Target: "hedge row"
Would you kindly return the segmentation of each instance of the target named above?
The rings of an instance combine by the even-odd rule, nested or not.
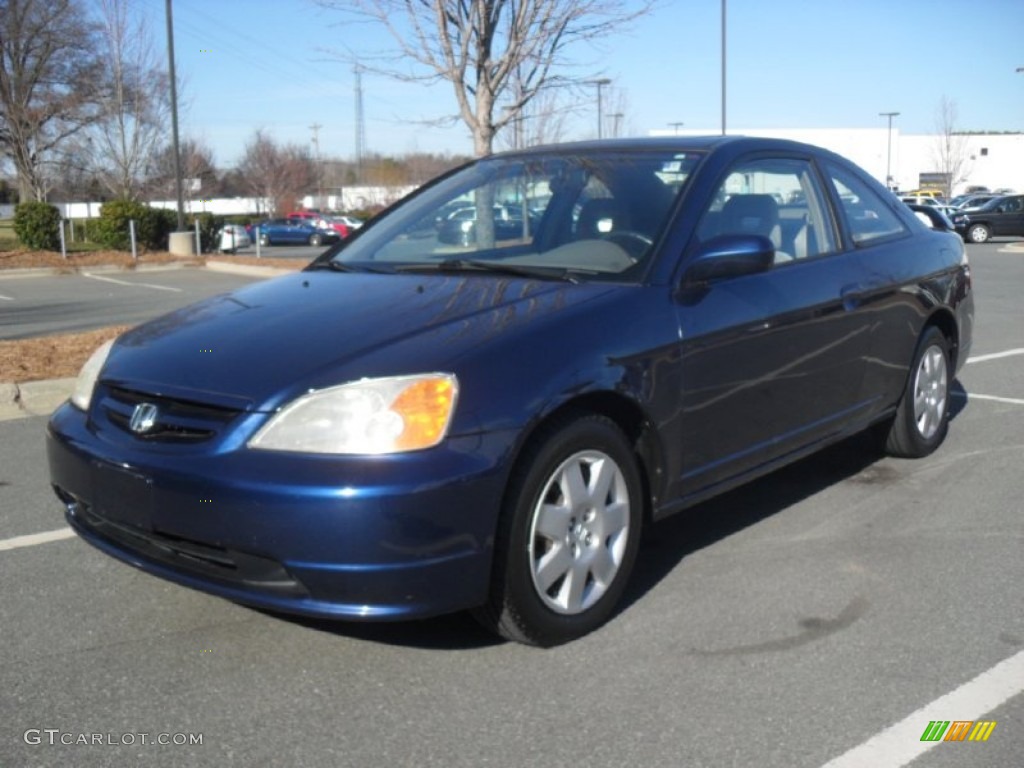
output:
[[[167,250],[169,234],[176,229],[177,215],[175,211],[151,207],[142,203],[128,200],[117,200],[103,203],[99,218],[84,220],[84,233],[87,240],[113,250],[130,250],[131,245],[129,221],[134,220],[137,247],[147,250]],[[14,232],[24,246],[34,249],[57,250],[60,245],[61,214],[55,206],[41,202],[25,202],[15,207]],[[186,227],[193,231],[198,218],[201,248],[204,252],[215,250],[217,234],[225,223],[226,217],[205,213],[196,215],[186,216]]]

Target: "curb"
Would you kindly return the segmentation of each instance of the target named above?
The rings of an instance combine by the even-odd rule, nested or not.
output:
[[[84,271],[99,273],[122,272],[153,272],[168,271],[186,268],[198,268],[204,265],[181,262],[169,262],[156,264],[140,264],[124,266],[104,264],[92,266],[86,265],[79,265],[63,267],[48,267],[0,269],[0,279],[9,278],[44,277],[53,275],[70,274],[79,274]]]
[[[8,420],[33,416],[47,416],[71,396],[77,378],[62,378],[48,380],[25,382],[18,384],[7,382],[0,382],[0,422]]]

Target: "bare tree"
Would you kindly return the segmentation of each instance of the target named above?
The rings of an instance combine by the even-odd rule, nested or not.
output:
[[[958,112],[956,103],[943,95],[936,113],[937,137],[933,155],[939,172],[944,176],[944,194],[947,199],[951,197],[953,188],[958,184],[966,180],[969,157],[968,137],[957,129]]]
[[[47,194],[46,164],[53,161],[63,142],[100,118],[102,113],[97,96],[103,90],[106,77],[101,59],[98,55],[97,29],[75,0],[0,0],[0,149],[14,164],[18,179],[19,198],[23,201],[34,199],[43,200]]]
[[[147,198],[173,199],[176,195],[176,169],[173,146],[169,143],[163,145],[148,158],[144,168],[144,191]],[[211,189],[217,181],[217,171],[213,151],[206,143],[196,139],[185,139],[180,142],[180,152],[183,177],[190,180],[198,180],[199,186],[198,193],[202,196],[209,196],[204,190]],[[186,191],[192,197],[191,187]]]
[[[279,145],[261,129],[257,129],[245,147],[240,166],[242,175],[253,194],[267,202],[274,212],[280,214],[293,207],[316,182],[316,167],[307,147],[296,144]]]
[[[511,120],[497,137],[499,145],[505,149],[517,149],[560,141],[565,138],[567,121],[582,108],[578,89],[559,87],[557,83],[553,83],[546,87],[539,89],[531,101],[519,110],[518,115]],[[513,107],[502,107],[506,110],[512,109],[523,89],[520,82],[522,68],[518,68],[516,79],[512,87]]]
[[[385,27],[395,41],[397,50],[375,61],[363,56],[358,61],[363,68],[405,81],[447,81],[452,85],[460,117],[471,130],[476,155],[481,156],[491,153],[495,134],[515,120],[544,87],[570,83],[561,72],[567,65],[567,50],[576,43],[598,41],[622,30],[627,23],[649,12],[655,0],[427,0],[317,0],[322,6],[350,13]]]
[[[115,197],[135,199],[139,196],[147,163],[167,137],[170,107],[168,100],[168,76],[155,55],[149,31],[142,16],[133,17],[131,0],[98,0],[102,18],[101,35],[101,52],[108,64],[110,76],[110,89],[103,95],[101,106],[104,117],[86,134],[96,175]]]

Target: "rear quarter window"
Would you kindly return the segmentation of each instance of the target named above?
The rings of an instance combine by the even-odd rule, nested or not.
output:
[[[839,200],[841,212],[845,219],[854,244],[860,246],[872,243],[879,240],[888,239],[907,233],[906,226],[885,200],[870,187],[852,173],[838,166],[828,165],[827,172],[831,183]]]

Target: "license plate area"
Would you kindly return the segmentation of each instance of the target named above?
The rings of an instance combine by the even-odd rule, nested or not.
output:
[[[116,523],[128,525],[148,531],[152,527],[153,507],[153,488],[152,479],[141,473],[104,463],[96,462],[93,468],[93,513],[99,517]]]

